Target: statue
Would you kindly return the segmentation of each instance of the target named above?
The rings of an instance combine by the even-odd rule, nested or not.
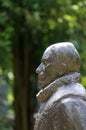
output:
[[[86,130],[86,91],[84,87],[80,84],[81,78],[81,76],[79,72],[80,64],[81,62],[79,54],[73,44],[68,42],[64,42],[62,43],[57,43],[50,46],[46,49],[42,57],[41,62],[41,63],[36,70],[36,71],[38,75],[38,86],[40,89],[40,90],[37,95],[36,94],[38,100],[41,104],[35,123],[34,130]]]

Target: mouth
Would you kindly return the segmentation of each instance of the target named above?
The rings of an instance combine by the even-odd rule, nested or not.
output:
[[[38,82],[40,83],[44,81],[44,75],[38,75]]]
[[[44,77],[44,75],[38,75],[38,88],[42,89],[46,87],[47,84],[48,86],[48,82],[49,82],[47,77]]]

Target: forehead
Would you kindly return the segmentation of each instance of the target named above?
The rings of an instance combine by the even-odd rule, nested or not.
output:
[[[51,50],[49,49],[51,48],[47,48],[43,54],[42,59],[48,59],[52,54]]]
[[[44,58],[53,58],[51,57],[55,58],[53,57],[59,57],[57,56],[62,54],[60,53],[67,53],[65,52],[69,51],[69,49],[72,50],[73,49],[74,51],[74,47],[73,44],[66,42],[62,42],[64,43],[57,43],[50,46],[46,49],[42,57],[42,58],[46,59]]]
[[[42,59],[42,60],[55,61],[53,60],[57,58],[56,57],[54,53],[55,52],[53,52],[51,47],[48,47],[43,54]]]

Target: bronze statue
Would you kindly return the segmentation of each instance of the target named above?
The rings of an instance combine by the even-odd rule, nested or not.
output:
[[[36,70],[36,71],[38,74],[38,85],[40,89],[40,90],[37,95],[37,98],[38,100],[41,104],[35,123],[34,130],[86,130],[86,91],[84,87],[80,84],[81,78],[81,76],[79,72],[80,64],[81,62],[79,54],[73,44],[68,42],[64,42],[62,43],[57,43],[50,46],[46,49],[42,57],[41,62],[41,63]]]

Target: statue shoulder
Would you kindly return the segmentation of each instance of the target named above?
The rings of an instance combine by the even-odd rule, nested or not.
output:
[[[35,126],[38,127],[34,130],[48,130],[46,129],[52,130],[50,129],[54,130],[58,129],[59,130],[66,130],[64,129],[69,130],[86,130],[86,114],[85,116],[86,108],[86,101],[83,99],[79,97],[72,97],[74,96],[70,97],[64,98],[58,101],[53,102],[53,103],[50,107],[50,105],[44,107],[44,108],[40,114],[39,115],[37,119],[36,124]]]

